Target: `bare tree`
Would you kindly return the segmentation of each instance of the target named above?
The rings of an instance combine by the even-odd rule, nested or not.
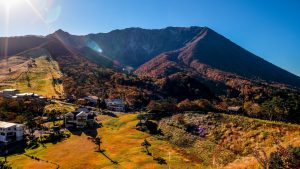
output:
[[[102,138],[99,136],[94,139],[94,143],[98,146],[98,150],[100,153],[101,150]]]

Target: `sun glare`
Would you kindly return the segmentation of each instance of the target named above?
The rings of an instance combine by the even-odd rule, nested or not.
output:
[[[25,0],[0,0],[0,4],[4,5],[8,7],[15,6],[20,4]]]

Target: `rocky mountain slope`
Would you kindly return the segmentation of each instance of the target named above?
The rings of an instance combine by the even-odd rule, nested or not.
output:
[[[271,83],[280,83],[298,87],[300,86],[300,78],[270,63],[242,48],[212,30],[208,28],[203,28],[197,36],[183,47],[179,49],[162,53],[143,65],[134,72],[140,75],[159,76],[165,76],[180,72],[189,72],[213,80],[227,82],[233,79],[238,79],[237,83],[241,83],[245,84],[245,80],[264,81]]]
[[[141,77],[146,76],[154,77],[159,79],[168,76],[178,79],[187,76],[200,85],[199,92],[208,87],[215,94],[219,89],[221,93],[230,90],[237,90],[241,93],[249,93],[249,90],[261,88],[269,84],[294,88],[300,88],[300,78],[268,62],[244,49],[212,30],[206,27],[168,27],[163,29],[153,29],[129,28],[121,30],[115,30],[108,33],[91,34],[79,36],[70,34],[62,30],[59,30],[47,36],[32,36],[0,38],[0,59],[6,59],[12,56],[22,56],[30,59],[33,56],[25,54],[31,51],[46,51],[59,65],[63,73],[69,72],[71,77],[76,75],[73,71],[82,69],[89,72],[93,72],[99,66],[105,69],[112,68],[112,71],[119,72],[123,69],[136,70],[134,73]],[[96,93],[88,90],[87,93]],[[92,81],[96,81],[97,77]],[[79,80],[73,77],[72,79]]]

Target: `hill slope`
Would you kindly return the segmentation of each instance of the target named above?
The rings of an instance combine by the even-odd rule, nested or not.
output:
[[[47,51],[42,49],[37,50],[29,51],[25,53],[16,56],[8,57],[10,58],[0,60],[0,79],[1,83],[0,84],[0,88],[16,88],[23,92],[33,92],[42,95],[46,97],[50,97],[54,96],[57,97],[63,95],[63,88],[62,84],[53,84],[53,78],[62,78],[62,74],[59,67],[58,63],[54,60],[51,57]]]

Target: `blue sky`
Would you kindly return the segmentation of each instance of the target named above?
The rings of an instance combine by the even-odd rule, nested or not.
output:
[[[0,0],[0,36],[10,36],[34,34],[39,35],[46,35],[60,28],[73,34],[83,34],[103,32],[130,27],[155,28],[161,28],[169,26],[208,26],[231,40],[241,46],[259,56],[295,74],[300,75],[300,1],[296,0],[188,0]],[[8,11],[6,1],[17,1],[11,4]],[[28,1],[32,4],[30,5],[24,1]]]

